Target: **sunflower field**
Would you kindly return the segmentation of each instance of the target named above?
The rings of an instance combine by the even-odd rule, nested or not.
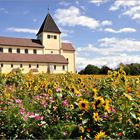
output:
[[[81,139],[130,139],[136,139],[140,138],[140,77],[127,77],[125,72],[121,67],[119,71],[109,71],[107,76],[83,75],[73,74],[69,73],[63,74],[47,74],[43,73],[34,75],[33,73],[23,74],[20,70],[16,72],[12,72],[8,74],[0,74],[0,139]]]

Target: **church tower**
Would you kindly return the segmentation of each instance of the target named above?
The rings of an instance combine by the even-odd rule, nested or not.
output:
[[[37,35],[37,39],[39,39],[44,47],[44,54],[60,54],[61,46],[61,32],[54,21],[50,14],[51,13],[48,13],[38,32]]]

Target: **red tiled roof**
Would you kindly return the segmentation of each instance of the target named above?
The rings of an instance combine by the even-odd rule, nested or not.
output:
[[[72,45],[71,43],[62,43],[62,49],[65,51],[75,51],[75,50]]]
[[[14,46],[29,47],[34,47],[43,48],[43,46],[42,46],[40,41],[36,39],[32,39],[18,38],[4,37],[0,37],[0,45]]]
[[[53,63],[64,64],[68,64],[68,63],[64,56],[57,54],[47,54],[43,55],[37,54],[24,54],[8,53],[0,53],[0,62],[23,62],[38,63]]]
[[[0,45],[10,46],[14,46],[27,47],[28,47],[43,48],[44,48],[44,47],[39,40],[35,39],[30,39],[18,38],[4,37],[0,37]],[[75,50],[72,45],[71,43],[62,43],[62,49],[65,51],[75,51]]]

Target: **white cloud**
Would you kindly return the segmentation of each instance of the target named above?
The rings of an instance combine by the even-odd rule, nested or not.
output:
[[[118,30],[116,30],[109,28],[105,28],[104,31],[114,33],[118,34],[116,33],[129,33],[136,32],[136,29],[128,27],[127,28],[123,28]]]
[[[111,67],[109,68],[113,68],[115,67],[119,64],[122,63],[126,64],[131,63],[136,63],[140,62],[140,57],[139,55],[135,55],[135,53],[140,53],[140,40],[129,39],[127,38],[123,39],[119,38],[103,38],[99,40],[98,41],[98,47],[91,44],[89,44],[86,46],[77,48],[77,67],[80,69],[82,69],[89,64],[94,64],[92,65],[100,66],[105,65]]]
[[[130,0],[126,2],[125,0],[116,0],[112,6],[111,6],[109,10],[113,11],[120,10],[118,9],[122,10],[122,15],[126,15],[130,17],[131,17],[131,19],[140,21],[140,1],[138,0]]]
[[[104,27],[105,26],[112,25],[112,21],[106,20],[101,23]]]
[[[109,56],[105,57],[101,56],[103,57],[93,58],[92,59],[90,58],[91,59],[84,57],[77,57],[76,61],[77,63],[76,62],[78,69],[78,71],[85,68],[88,64],[96,65],[96,66],[100,67],[104,65],[105,65],[111,68],[115,68],[121,63],[126,64],[135,63],[139,63],[140,61],[140,56],[136,55],[133,55],[129,56],[131,55],[121,54],[123,55],[119,54],[121,55]]]
[[[6,31],[15,32],[19,32],[26,33],[35,34],[39,31],[36,29],[24,28],[20,28],[10,27],[6,29],[8,30]]]
[[[56,20],[57,18],[57,22],[64,26],[81,26],[86,27],[92,29],[97,29],[101,27],[103,22],[104,26],[105,24],[108,25],[106,24],[111,24],[111,21],[107,21],[107,20],[101,22],[101,21],[95,19],[81,14],[81,12],[79,8],[72,6],[66,9],[57,9],[55,15]]]
[[[4,8],[0,8],[0,13],[3,13],[8,14],[8,11]]]
[[[107,2],[109,0],[90,0],[89,2],[94,4],[98,6],[100,6],[102,4]]]

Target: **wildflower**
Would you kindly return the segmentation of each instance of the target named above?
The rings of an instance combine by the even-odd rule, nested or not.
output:
[[[131,95],[129,95],[125,93],[124,94],[124,95],[127,99],[132,100],[132,99]]]
[[[37,91],[38,89],[38,87],[36,85],[34,88],[34,91]]]
[[[98,112],[94,113],[93,114],[93,118],[96,122],[100,120],[100,118]]]
[[[99,107],[98,108],[102,105],[104,104],[104,99],[100,96],[98,97],[97,98],[95,103],[95,107]]]
[[[83,88],[84,84],[82,81],[80,84]]]
[[[79,136],[81,137],[78,139],[83,140],[83,136]]]
[[[79,98],[78,97],[77,102],[83,101],[83,98]]]
[[[116,135],[121,136],[122,136],[122,132],[120,132]]]
[[[109,100],[106,100],[105,103],[104,109],[109,113],[110,112],[109,105]]]
[[[74,110],[74,105],[72,103],[70,106],[71,111],[73,108]]]
[[[67,106],[67,100],[66,98],[63,102],[63,106]]]
[[[60,88],[58,86],[56,89],[56,92],[60,93],[58,92],[60,92]]]
[[[92,102],[91,105],[93,109],[97,109],[95,107],[95,102]]]
[[[84,127],[80,126],[80,128],[79,128],[82,133],[84,133],[85,130]]]
[[[92,129],[88,128],[85,130],[89,133],[92,131],[90,130]]]
[[[48,94],[52,95],[52,90],[50,89],[48,89]]]
[[[127,90],[128,93],[131,93],[131,87],[128,87]]]
[[[84,99],[84,100],[78,102],[78,105],[81,110],[87,111],[88,110],[89,102],[88,101]]]
[[[54,83],[53,86],[53,88],[57,88],[57,83]]]
[[[113,108],[111,109],[113,113],[116,113],[117,112],[116,109]]]
[[[20,114],[23,115],[25,111],[25,109],[23,108],[20,109]]]
[[[53,109],[53,111],[56,111],[57,110],[57,106],[54,106]]]
[[[105,132],[101,131],[100,132],[96,134],[94,138],[95,140],[99,140],[105,137],[106,137]]]
[[[96,97],[97,93],[97,89],[95,88],[94,87],[92,91],[93,97],[93,98]]]

